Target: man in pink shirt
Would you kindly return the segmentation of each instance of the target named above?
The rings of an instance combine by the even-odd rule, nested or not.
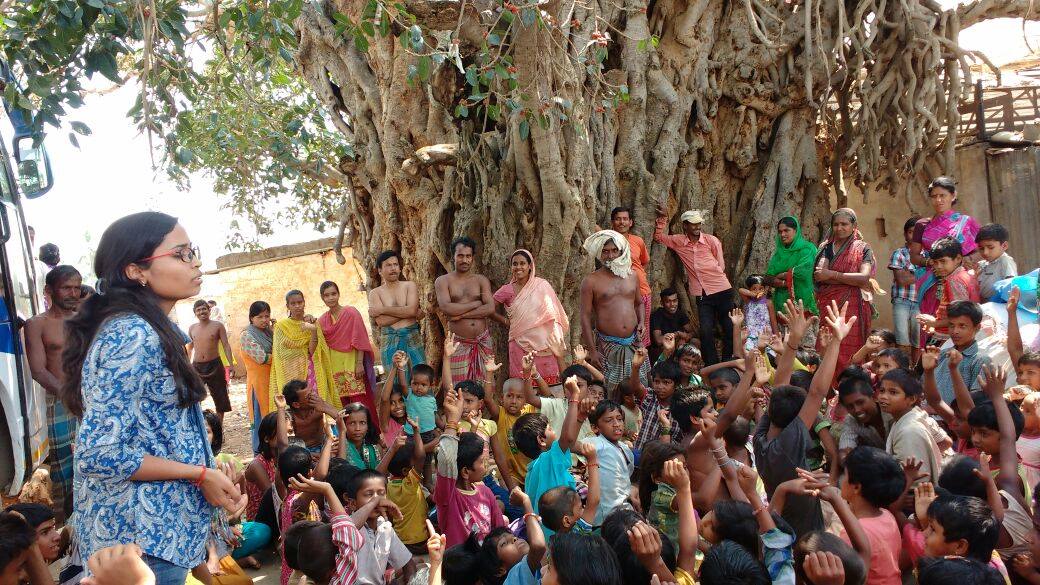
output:
[[[722,327],[723,356],[728,359],[733,353],[733,326],[728,314],[734,308],[733,289],[725,273],[725,264],[721,242],[718,238],[700,231],[704,218],[702,212],[694,210],[683,213],[681,217],[684,234],[667,235],[668,216],[664,206],[658,205],[654,240],[674,251],[684,266],[688,279],[689,294],[697,302],[701,351],[706,365],[710,365],[720,361],[715,344],[715,332],[716,324]]]

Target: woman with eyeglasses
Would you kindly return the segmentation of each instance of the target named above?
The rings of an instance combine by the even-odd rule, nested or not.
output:
[[[197,295],[201,285],[199,252],[175,217],[155,212],[142,212],[117,220],[104,232],[96,252],[94,269],[99,279],[99,293],[82,303],[78,314],[67,322],[67,340],[63,359],[64,383],[61,396],[70,411],[81,418],[74,458],[76,480],[73,525],[83,559],[108,546],[138,543],[158,585],[182,585],[189,570],[205,562],[211,515],[216,507],[233,508],[241,503],[241,494],[233,482],[214,464],[200,403],[207,394],[203,383],[187,358],[182,331],[167,318],[177,301]]]

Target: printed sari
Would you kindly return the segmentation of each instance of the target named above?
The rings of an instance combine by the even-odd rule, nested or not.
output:
[[[510,377],[519,378],[523,376],[522,359],[527,352],[535,352],[535,368],[550,386],[560,383],[558,362],[549,349],[549,339],[564,339],[569,329],[569,321],[565,311],[550,283],[544,279],[535,276],[535,267],[532,254],[526,250],[518,250],[513,253],[522,252],[532,259],[529,281],[517,293],[515,280],[503,286],[494,293],[493,298],[504,306],[510,322],[509,337],[509,355]]]
[[[334,392],[340,402],[332,403],[345,405],[359,401],[375,415],[374,391],[376,383],[374,367],[374,352],[361,315],[354,307],[346,306],[341,309],[338,319],[329,311],[319,317],[318,323],[329,350],[330,373]]]
[[[848,302],[847,316],[856,316],[857,320],[849,334],[841,343],[836,374],[841,372],[851,361],[852,356],[864,345],[869,336],[873,314],[872,298],[867,289],[843,284],[826,282],[817,284],[816,300],[819,307],[826,307],[834,300],[839,307]],[[865,262],[871,264],[870,275],[874,275],[876,265],[871,248],[857,229],[853,235],[835,251],[830,238],[824,241],[816,261],[816,266],[825,267],[841,273],[859,273],[861,265]],[[821,354],[826,349],[817,342],[817,349]]]
[[[264,330],[250,325],[243,331],[240,341],[243,359],[246,371],[248,419],[250,422],[254,454],[259,451],[259,445],[258,428],[263,417],[270,412],[269,405],[272,399],[269,395],[273,345],[273,334],[271,330]]]
[[[961,252],[965,257],[975,251],[977,247],[975,239],[980,227],[978,223],[973,217],[952,210],[948,211],[939,216],[928,219],[920,219],[914,229],[913,241],[922,245],[922,254],[927,258],[933,244],[940,239],[950,237],[961,243]],[[916,284],[920,303],[929,289],[937,284],[937,279],[930,267],[917,267],[916,272],[917,279]]]
[[[274,397],[288,381],[296,379],[307,381],[309,386],[317,389],[318,393],[325,401],[334,406],[339,403],[339,397],[334,392],[330,372],[329,349],[319,325],[317,332],[318,342],[313,355],[307,355],[312,332],[303,327],[303,322],[287,318],[278,321],[274,328],[272,362],[271,368],[269,410],[275,410]]]

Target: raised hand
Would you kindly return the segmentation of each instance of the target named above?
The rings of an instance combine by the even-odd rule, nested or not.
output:
[[[663,335],[662,346],[664,352],[669,354],[673,353],[676,347],[676,335],[673,333],[668,333]]]
[[[331,484],[313,479],[297,473],[297,476],[289,479],[290,486],[289,487],[297,491],[305,493],[320,495],[326,494],[332,491]]]
[[[82,584],[87,585],[155,585],[155,575],[142,558],[142,551],[137,544],[122,544],[101,549],[95,552],[86,563],[92,576],[82,578]]]
[[[402,431],[395,439],[392,449],[395,451],[397,451],[406,446],[408,438]]]
[[[457,392],[454,390],[449,390],[445,392],[443,403],[443,408],[446,419],[450,422],[457,422],[461,420],[462,410],[462,404]]]
[[[277,410],[285,410],[287,407],[287,403],[284,395],[276,394],[274,398],[275,405]]]
[[[925,327],[934,327],[935,323],[937,322],[937,318],[935,316],[926,314],[918,314],[916,317],[917,322],[921,325]]]
[[[769,338],[769,346],[778,356],[786,351],[787,351],[786,339],[778,334],[772,334]]]
[[[819,347],[827,347],[834,342],[834,334],[832,330],[828,327],[822,327],[819,331],[818,335],[818,339]]]
[[[940,351],[938,347],[929,345],[924,350],[921,356],[921,362],[922,368],[926,371],[932,371],[936,369],[939,357]]]
[[[522,368],[525,379],[531,376],[534,369],[534,362],[535,356],[534,352],[527,352],[522,358]]]
[[[744,492],[748,493],[756,490],[759,476],[753,467],[746,465],[739,465],[737,469],[738,482]]]
[[[963,354],[954,348],[949,350],[947,354],[948,364],[949,368],[952,370],[957,368],[963,360]]]
[[[484,360],[484,366],[486,374],[491,374],[499,370],[503,364],[497,363],[494,355],[489,355]]]
[[[431,566],[438,566],[442,563],[444,553],[446,549],[446,536],[437,533],[431,521],[428,518],[426,521],[427,529],[430,535],[427,541],[427,548],[430,559]]]
[[[843,585],[845,581],[844,567],[840,558],[832,552],[813,552],[806,555],[803,565],[803,569],[808,581],[816,585]]]
[[[573,356],[575,362],[580,364],[585,362],[588,357],[588,351],[584,347],[584,346],[579,344],[574,347]]]
[[[641,367],[644,362],[648,359],[648,350],[644,347],[639,347],[635,352],[632,358],[632,368],[637,369]],[[673,339],[674,342],[674,336]]]
[[[416,430],[420,428],[417,419],[416,419],[410,417],[406,418],[406,422],[411,428]]]
[[[393,356],[393,363],[395,368],[400,371],[404,371],[407,365],[408,361],[408,356],[404,351],[398,350]]]
[[[663,481],[677,490],[680,490],[689,486],[690,478],[688,470],[684,462],[678,459],[669,459],[664,465],[661,476]]]
[[[740,328],[745,319],[743,311],[739,308],[735,308],[729,312],[729,316],[734,328]]]
[[[798,346],[809,327],[809,323],[805,316],[804,304],[799,300],[796,302],[789,298],[785,303],[783,314],[790,330],[792,345]]]
[[[836,302],[832,300],[827,310],[828,314],[826,320],[827,325],[831,328],[839,343],[850,333],[853,326],[857,320],[857,316],[847,317],[848,303],[846,302],[839,308]]]
[[[884,343],[881,337],[877,335],[870,335],[864,345],[871,353],[876,352],[882,345]]]
[[[653,566],[657,561],[660,556],[662,548],[662,542],[658,530],[641,520],[626,532],[632,551],[636,555],[640,562],[644,567]]]
[[[530,506],[530,496],[518,486],[512,489],[509,494],[509,501],[514,506],[526,508]]]
[[[577,441],[571,448],[573,453],[582,457],[587,460],[594,459],[597,457],[596,447],[591,443],[584,441]]]
[[[908,457],[902,464],[902,466],[907,485],[911,485],[921,479],[929,478],[930,473],[921,471],[924,462],[916,460],[914,457]]]
[[[1016,313],[1021,297],[1021,290],[1016,286],[1011,288],[1008,294],[1008,299],[1006,304],[1009,315]]]
[[[561,335],[553,334],[547,340],[548,344],[548,348],[555,357],[563,357],[566,353],[566,341]]]
[[[991,473],[991,465],[992,457],[989,453],[981,452],[979,454],[979,461],[980,465],[979,468],[973,470],[973,472],[977,477],[985,482],[992,479]]]
[[[1007,373],[1004,368],[992,365],[988,365],[983,370],[980,379],[983,383],[982,386],[986,393],[992,400],[1003,399],[1003,395],[1007,379]]]
[[[444,351],[446,356],[450,356],[455,354],[458,349],[459,345],[456,340],[456,337],[454,333],[450,331],[448,331],[445,336],[444,341]]]
[[[659,408],[657,414],[658,420],[661,425],[665,427],[671,427],[670,409],[664,408]]]
[[[580,389],[577,382],[577,377],[572,375],[567,378],[564,383],[564,388],[565,394],[568,400],[578,400]]]
[[[933,484],[930,482],[923,482],[914,487],[914,501],[915,515],[922,528],[928,519],[927,511],[930,505],[937,497]]]

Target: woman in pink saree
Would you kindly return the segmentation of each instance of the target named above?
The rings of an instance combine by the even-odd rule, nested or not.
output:
[[[496,302],[504,307],[509,327],[509,353],[510,377],[519,378],[523,376],[522,359],[527,352],[535,352],[535,371],[550,385],[559,384],[559,364],[550,349],[550,340],[563,339],[569,330],[569,322],[564,309],[551,285],[545,280],[535,276],[535,266],[532,255],[528,250],[518,249],[511,255],[510,260],[513,280],[496,291],[493,296]]]
[[[334,394],[338,395],[342,406],[359,401],[371,411],[375,412],[374,390],[376,382],[374,367],[374,352],[360,312],[353,307],[340,305],[340,293],[337,285],[331,281],[325,281],[320,288],[320,294],[329,310],[318,318],[317,322],[329,349],[330,375]]]
[[[926,295],[938,282],[930,266],[928,252],[936,241],[945,238],[953,238],[961,244],[961,254],[966,257],[971,256],[977,248],[975,239],[981,226],[973,217],[953,210],[953,206],[958,200],[954,181],[948,177],[937,177],[928,186],[928,199],[936,213],[933,217],[920,219],[914,227],[909,248],[912,263],[919,267],[917,271],[917,289],[918,301],[924,304]],[[971,266],[966,264],[965,269]]]

